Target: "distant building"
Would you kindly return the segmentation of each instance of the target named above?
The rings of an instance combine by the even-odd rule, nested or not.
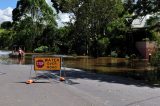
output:
[[[149,41],[148,37],[151,36],[146,34],[148,33],[144,32],[147,30],[144,30],[150,26],[148,25],[147,24],[147,20],[153,15],[145,15],[147,16],[139,17],[137,19],[133,20],[131,27],[133,30],[139,30],[132,36],[135,37],[136,37],[135,44],[135,46],[139,52],[141,54],[142,58],[147,59],[149,59],[152,54],[156,51],[158,47],[156,42],[154,41]]]

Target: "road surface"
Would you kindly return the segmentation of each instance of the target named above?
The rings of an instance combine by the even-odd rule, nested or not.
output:
[[[35,83],[29,84],[25,84],[25,81],[29,79],[31,67],[30,65],[8,65],[0,64],[0,106],[160,106],[160,87],[151,87],[141,82],[135,81],[130,79],[114,76],[97,74],[84,72],[84,71],[76,69],[65,68],[67,77],[73,83],[69,84],[66,84],[62,82],[57,82],[53,80],[40,80]]]

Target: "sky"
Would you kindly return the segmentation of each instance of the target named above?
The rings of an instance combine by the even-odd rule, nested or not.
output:
[[[18,0],[0,0],[0,24],[5,21],[12,21],[12,11],[16,6]],[[64,24],[62,23],[68,22],[70,20],[69,15],[70,14],[64,13],[59,13],[58,16],[59,18],[56,19],[57,22],[59,27],[64,26]],[[52,4],[51,0],[46,0],[46,1],[52,8]],[[138,0],[134,0],[136,1]]]
[[[10,7],[15,8],[16,6],[17,0],[0,0],[0,9],[7,9],[5,8]]]
[[[12,21],[12,11],[16,6],[18,0],[0,0],[0,24],[5,21]],[[59,27],[64,26],[63,22],[64,23],[67,22],[71,19],[69,19],[69,14],[65,13],[61,14],[63,13],[59,13],[58,16],[60,17],[56,20],[57,22]],[[52,5],[51,0],[46,0],[46,1],[52,8]]]
[[[13,8],[17,7],[16,6],[16,4],[17,0],[0,0],[0,23],[2,23],[4,21],[12,21],[12,12]]]

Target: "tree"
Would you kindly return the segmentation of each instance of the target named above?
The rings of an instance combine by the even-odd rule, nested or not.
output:
[[[55,19],[55,15],[53,12],[53,11],[48,5],[45,0],[19,0],[16,7],[13,11],[13,17],[12,15],[14,28],[17,32],[14,42],[15,41],[14,43],[22,43],[22,41],[25,41],[23,45],[26,45],[30,51],[31,50],[32,50],[39,45],[37,40],[40,39],[41,35],[42,35],[45,28],[50,25],[56,27],[57,25]]]
[[[1,32],[0,30],[0,48],[3,49],[9,49],[9,46],[10,48],[13,41],[13,38],[15,34],[15,31],[9,30],[4,30]]]
[[[98,43],[102,38],[106,38],[109,37],[110,33],[108,31],[106,27],[114,21],[116,21],[121,15],[122,17],[123,7],[122,2],[119,0],[71,0],[67,1],[63,0],[52,0],[54,8],[55,7],[58,13],[58,11],[66,12],[73,13],[74,13],[75,17],[73,17],[75,20],[75,22],[72,28],[73,28],[73,33],[72,31],[73,37],[72,41],[75,43],[72,46],[73,49],[78,52],[76,53],[84,54],[88,54],[88,48],[90,52],[89,54],[93,55],[95,57],[102,54],[99,54],[98,51]]]
[[[141,18],[143,21],[143,18],[147,15],[151,15],[155,16],[155,14],[157,14],[160,10],[160,1],[158,0],[124,0],[124,6],[125,10],[130,14],[126,17],[128,24],[128,26],[131,26],[134,19]],[[150,22],[149,22],[148,26],[143,28],[144,29],[140,29],[134,30],[130,27],[130,33],[129,33],[131,36],[130,38],[135,42],[137,40],[142,40],[147,37],[148,38],[151,40],[153,40],[154,36],[155,35],[150,33],[153,33],[153,30],[151,30],[153,27],[153,23],[151,23],[153,22],[152,18],[152,22]],[[154,38],[158,38],[160,37],[156,37]],[[131,45],[135,45],[134,43]],[[131,47],[134,48],[134,47],[135,46]],[[132,35],[137,35],[135,36]]]
[[[153,16],[148,20],[148,24],[150,28],[151,26],[153,30],[153,27],[156,27],[155,22],[157,22],[157,18],[159,21],[159,17],[158,14],[159,16],[160,6],[160,0],[137,0],[137,3],[134,3],[134,0],[125,0],[124,4],[125,10],[126,10],[131,14],[130,17],[131,18],[129,24],[131,25],[133,20],[138,17],[142,17],[150,14],[151,15]]]
[[[160,1],[158,0],[137,0],[137,2],[136,4],[134,0],[124,0],[125,2],[124,1],[125,10],[128,10],[131,15],[132,13],[132,18],[134,19],[138,17],[139,16],[146,16],[148,14],[152,14],[160,11]]]
[[[45,1],[46,0],[20,0],[17,2],[17,6],[16,7],[13,11],[13,17],[12,15],[13,22],[19,21],[25,18],[26,17],[31,17],[33,21],[40,22],[46,24],[55,24],[56,26],[56,22],[54,16],[53,11],[48,5]]]
[[[38,37],[42,34],[43,30],[43,25],[39,24],[39,25],[37,28],[38,23],[34,23],[33,25],[33,21],[31,17],[27,17],[29,18],[26,18],[22,20],[20,20],[18,24],[15,24],[14,29],[15,27],[16,35],[14,38],[13,46],[14,45],[25,45],[26,49],[30,51],[37,46],[37,42],[36,37]]]
[[[153,39],[153,40],[157,41],[160,46],[160,13],[156,13],[150,17],[147,21],[147,25],[149,26],[149,31],[151,32]]]
[[[12,23],[10,21],[6,21],[1,23],[1,28],[6,29],[10,29],[12,27]]]

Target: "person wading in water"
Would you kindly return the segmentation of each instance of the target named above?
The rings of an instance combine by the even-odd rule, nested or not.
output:
[[[23,57],[24,55],[24,51],[20,48],[19,47],[18,53],[18,57]]]

